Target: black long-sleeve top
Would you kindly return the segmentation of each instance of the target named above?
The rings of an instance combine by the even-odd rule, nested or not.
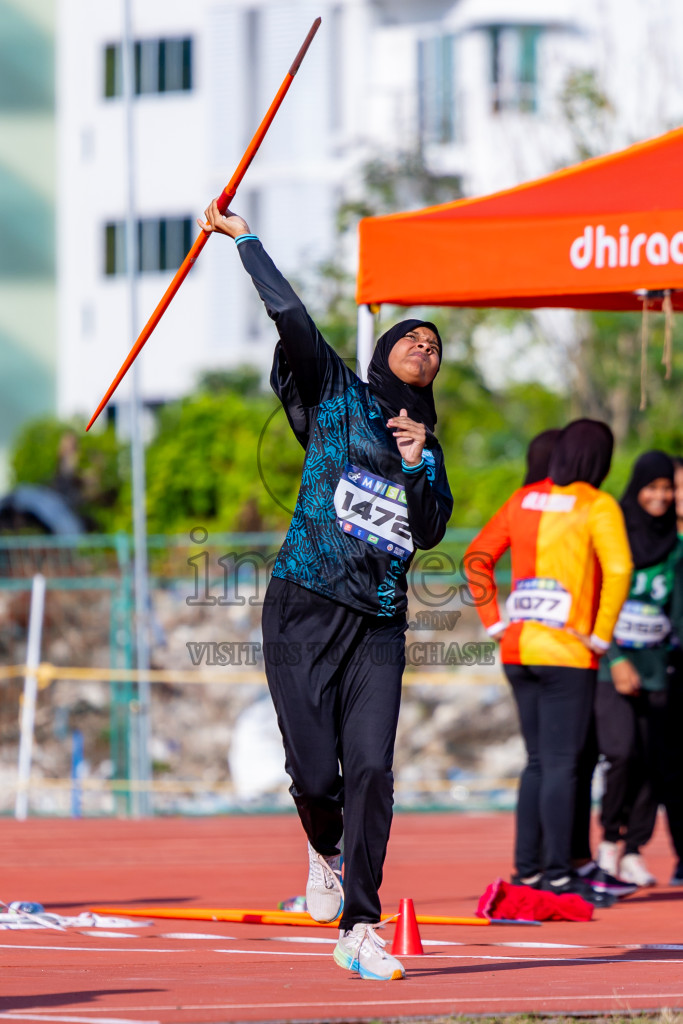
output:
[[[294,291],[275,266],[257,239],[240,242],[239,255],[279,333],[270,383],[283,404],[294,433],[306,449],[300,489],[292,521],[272,573],[368,615],[389,616],[405,613],[407,606],[407,570],[417,548],[430,549],[442,540],[453,505],[441,448],[430,432],[421,463],[415,470],[403,465],[394,436],[386,426],[387,416],[368,387],[327,344]]]

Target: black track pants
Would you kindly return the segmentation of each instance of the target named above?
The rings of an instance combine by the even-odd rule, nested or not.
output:
[[[658,802],[650,767],[648,715],[649,699],[645,694],[634,697],[625,696],[617,692],[611,680],[600,679],[598,685],[596,700],[596,717],[599,748],[608,763],[604,778],[604,789],[601,807],[601,824],[606,842],[617,842],[622,838],[626,840],[625,853],[636,853],[650,840],[655,826]]]
[[[592,853],[590,843],[590,833],[592,802],[592,779],[599,757],[595,718],[593,712],[590,722],[586,739],[578,761],[575,806],[571,844],[571,856],[573,864],[592,860]]]
[[[528,759],[521,777],[518,800],[515,857],[516,870],[521,877],[529,877],[542,870],[548,879],[559,879],[571,871],[571,842],[579,756],[584,749],[591,717],[596,674],[594,670],[568,667],[505,665],[504,669],[513,689]]]
[[[284,742],[286,769],[292,780],[290,789],[310,844],[325,856],[337,853],[344,833],[344,910],[340,927],[347,929],[360,922],[377,923],[380,918],[379,890],[392,818],[393,798],[392,763],[405,658],[406,616],[390,618],[366,616],[287,581],[273,577],[269,585],[263,609],[263,639],[267,679]]]
[[[681,770],[680,733],[682,722],[680,693],[674,681],[669,691],[642,691],[636,696],[624,696],[616,691],[611,680],[602,680],[597,684],[596,713],[599,749],[610,764],[606,772],[601,818],[605,839],[612,842],[625,838],[625,853],[637,853],[651,838],[655,824],[658,805],[662,802],[666,807],[671,838],[678,858],[683,860],[683,775]]]

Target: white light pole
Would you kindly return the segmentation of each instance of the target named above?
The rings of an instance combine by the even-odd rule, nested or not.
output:
[[[148,584],[145,457],[141,425],[140,360],[131,367],[130,410],[130,434],[132,473],[136,639],[136,668],[144,674],[149,668],[149,588]],[[124,110],[127,178],[126,239],[126,273],[128,286],[130,338],[136,338],[139,334],[137,293],[138,244],[135,193],[134,80],[134,41],[132,29],[131,0],[123,0],[122,65],[122,87]],[[143,783],[151,780],[151,766],[149,752],[150,680],[142,676],[138,682],[137,717],[133,731],[131,760],[135,776]],[[151,793],[142,787],[133,799],[138,815],[149,815],[151,808]]]
[[[17,820],[25,820],[28,812],[28,789],[30,778],[36,703],[45,599],[46,581],[42,574],[38,574],[33,577],[32,585],[27,644],[26,662],[21,721],[17,792],[15,806],[15,816]]]

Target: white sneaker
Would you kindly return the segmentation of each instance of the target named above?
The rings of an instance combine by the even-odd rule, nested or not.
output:
[[[385,951],[386,942],[375,932],[373,925],[366,923],[357,923],[352,930],[341,931],[334,952],[334,960],[340,966],[348,970],[359,972],[361,978],[373,980],[399,980],[405,977],[405,969],[399,961]]]
[[[599,844],[597,862],[599,867],[608,874],[614,877],[619,877],[619,847],[617,843],[613,842],[604,841]]]
[[[309,841],[308,845],[309,863],[309,871],[306,889],[306,901],[308,913],[318,922],[332,922],[339,916],[343,907],[343,890],[341,876],[341,855],[326,857],[314,850]]]
[[[639,854],[627,854],[621,860],[619,867],[618,877],[623,881],[638,885],[640,887],[646,887],[656,885],[656,878],[647,870],[643,857]]]

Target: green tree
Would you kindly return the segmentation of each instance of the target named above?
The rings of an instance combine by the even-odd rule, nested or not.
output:
[[[117,527],[128,528],[131,515],[123,513],[120,501],[125,477],[125,448],[117,439],[113,428],[85,433],[85,422],[78,419],[63,421],[53,417],[45,417],[31,421],[24,426],[15,439],[10,455],[11,477],[14,485],[27,484],[50,486],[62,492],[76,511],[92,527],[105,532]]]
[[[147,505],[149,532],[186,532],[199,525],[215,530],[232,531],[280,529],[285,525],[294,506],[304,453],[293,436],[276,400],[264,394],[246,396],[227,388],[216,392],[202,391],[167,406],[161,412],[158,431],[147,452]]]

